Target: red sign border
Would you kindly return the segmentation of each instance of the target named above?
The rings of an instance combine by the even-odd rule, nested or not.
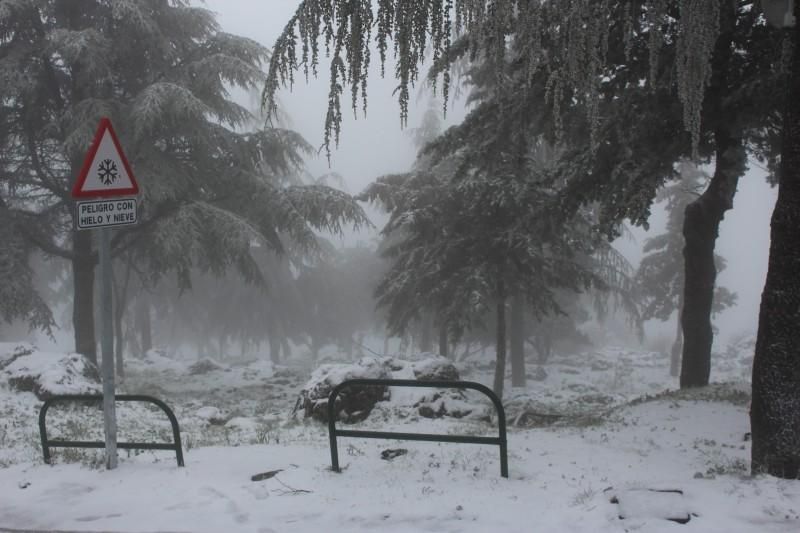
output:
[[[78,178],[73,186],[71,196],[76,199],[91,198],[106,198],[135,195],[139,194],[139,188],[130,166],[119,141],[108,117],[102,117],[99,124],[93,140],[85,159]],[[132,186],[124,189],[118,188],[119,189],[96,190],[86,191],[82,190],[103,137],[107,130],[110,134],[113,142],[122,163],[130,179]]]

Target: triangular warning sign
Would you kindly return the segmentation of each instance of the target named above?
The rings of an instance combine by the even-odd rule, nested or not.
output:
[[[72,198],[111,197],[133,195],[138,194],[139,188],[109,119],[104,117],[100,121],[96,134],[89,150],[78,178],[72,189]]]

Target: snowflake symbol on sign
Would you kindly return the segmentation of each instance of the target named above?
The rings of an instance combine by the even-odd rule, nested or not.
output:
[[[113,160],[109,159],[104,159],[100,164],[97,170],[99,178],[104,185],[111,185],[115,181],[118,176],[117,168],[116,164]]]

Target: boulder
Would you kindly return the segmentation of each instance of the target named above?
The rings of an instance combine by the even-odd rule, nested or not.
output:
[[[601,359],[595,359],[590,362],[590,369],[596,372],[607,371],[611,369],[613,365],[608,361]]]
[[[96,368],[82,355],[73,353],[44,352],[32,348],[24,347],[3,358],[3,364],[0,370],[7,380],[10,388],[22,392],[33,392],[39,400],[44,400],[54,395],[71,394],[95,394],[101,391],[99,374]]]
[[[346,380],[362,378],[375,379],[391,379],[392,375],[388,365],[388,359],[366,357],[353,364],[325,364],[315,370],[308,382],[303,386],[295,406],[294,412],[302,410],[305,418],[310,417],[319,421],[328,422],[328,398],[334,387]],[[353,387],[343,391],[336,397],[335,412],[337,420],[351,423],[363,420],[368,416],[377,402],[388,399],[389,392],[387,387]]]
[[[211,406],[204,406],[196,411],[195,416],[205,421],[211,425],[224,425],[227,421],[226,417],[219,408]]]
[[[185,364],[171,357],[166,350],[159,349],[151,349],[144,353],[132,352],[125,362],[126,367],[132,370],[142,372],[179,372],[185,370]]]
[[[544,381],[547,379],[548,375],[546,371],[543,366],[539,365],[535,369],[533,374],[527,376],[536,381]]]
[[[414,406],[421,417],[429,418],[438,418],[445,417],[462,418],[474,413],[484,415],[486,410],[485,405],[470,403],[463,390],[451,389],[449,390],[440,390],[424,395]]]
[[[460,379],[459,372],[452,362],[446,358],[442,357],[432,357],[419,361],[415,361],[412,366],[415,379],[422,381],[456,381]]]
[[[204,358],[188,366],[188,373],[191,375],[199,375],[217,371],[222,371],[226,370],[226,367],[220,363],[210,358]]]

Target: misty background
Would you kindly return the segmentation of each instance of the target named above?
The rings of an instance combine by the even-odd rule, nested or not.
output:
[[[408,128],[401,129],[391,55],[387,59],[386,76],[381,78],[377,53],[371,67],[367,116],[354,116],[348,104],[344,109],[341,140],[328,161],[322,148],[324,117],[327,109],[328,63],[322,57],[319,78],[310,77],[307,84],[300,76],[292,90],[282,89],[278,96],[285,127],[295,130],[321,152],[315,157],[305,157],[305,164],[309,175],[316,178],[332,172],[342,175],[342,182],[326,182],[355,196],[381,175],[408,171],[414,163],[417,151],[411,132],[421,124],[425,111],[432,107],[441,111],[441,102],[428,87],[418,83],[409,106]],[[714,338],[715,350],[742,335],[755,334],[760,300],[766,273],[769,244],[769,219],[778,192],[767,184],[764,171],[751,161],[750,171],[739,182],[733,209],[725,214],[715,251],[727,260],[727,267],[717,276],[717,285],[727,287],[737,294],[736,305],[719,313],[712,321],[719,332]],[[263,3],[244,0],[207,0],[199,3],[216,13],[223,31],[250,38],[268,47],[272,45],[300,1],[280,0]],[[665,230],[666,214],[662,204],[653,207],[648,229],[630,226],[628,235],[614,242],[614,246],[636,267],[641,259],[644,240]],[[346,228],[343,237],[327,236],[339,247],[361,246],[375,249],[379,240],[379,232],[388,218],[387,214],[374,205],[362,204],[374,227],[354,232]],[[41,346],[71,348],[72,340],[68,320],[61,318],[53,339],[38,333],[36,341]],[[464,95],[454,90],[442,125],[444,129],[461,121],[467,112]],[[672,338],[675,315],[668,323],[652,320],[645,324],[646,336]],[[252,110],[260,104],[259,95],[235,89],[232,93],[237,101]],[[149,176],[137,173],[137,180],[146,186]],[[63,317],[69,313],[66,307],[57,315]]]
[[[742,334],[755,334],[760,301],[766,275],[769,245],[769,221],[778,192],[765,181],[766,172],[751,160],[749,172],[739,181],[733,209],[725,214],[715,251],[727,260],[727,267],[717,275],[717,286],[727,286],[738,295],[736,305],[721,312],[712,320],[720,333],[714,337],[715,348]],[[394,91],[397,83],[392,74],[395,63],[388,57],[385,77],[381,79],[378,60],[372,63],[369,84],[368,116],[355,118],[348,108],[344,113],[342,134],[338,148],[332,153],[330,167],[323,153],[306,161],[309,172],[316,177],[334,170],[343,176],[347,192],[357,194],[380,175],[408,170],[416,158],[416,149],[408,132],[400,128],[399,109]],[[246,0],[206,0],[203,4],[216,13],[223,30],[251,38],[270,48],[300,2],[293,0],[273,0],[265,4]],[[301,79],[291,90],[281,90],[279,99],[291,121],[289,126],[299,132],[314,146],[322,146],[324,117],[327,107],[327,63],[322,60],[319,78],[310,77],[308,83]],[[667,216],[662,205],[655,205],[647,229],[630,226],[632,238],[620,238],[613,244],[637,267],[641,256],[641,249],[645,240],[664,231]],[[433,95],[431,91],[418,84],[416,94],[409,106],[409,128],[418,127]],[[367,206],[367,211],[376,228],[374,232],[363,231],[350,236],[351,242],[371,242],[385,219],[384,214]],[[444,127],[460,122],[466,114],[464,94],[450,101]],[[672,335],[674,324],[650,321],[645,325],[648,336]]]

